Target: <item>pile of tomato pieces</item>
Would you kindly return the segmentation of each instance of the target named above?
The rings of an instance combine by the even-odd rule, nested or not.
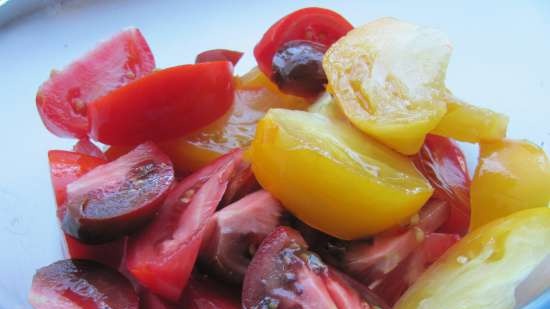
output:
[[[321,94],[310,89],[324,89],[326,81],[318,53],[310,57],[309,50],[323,53],[354,27],[334,11],[318,8],[305,8],[285,16],[268,30],[253,50],[259,66],[243,77],[233,77],[233,68],[242,56],[241,52],[223,49],[209,50],[198,55],[195,63],[155,70],[154,57],[139,30],[130,29],[122,31],[61,71],[55,71],[39,89],[36,100],[38,111],[47,129],[57,136],[78,139],[72,151],[52,150],[48,155],[59,220],[66,240],[68,258],[38,270],[30,294],[30,302],[36,308],[216,308],[220,309],[243,308],[391,308],[423,272],[468,232],[470,219],[470,178],[463,153],[454,141],[447,137],[428,134],[419,152],[409,157],[393,154],[392,150],[379,150],[410,164],[433,192],[419,210],[404,222],[374,234],[352,239],[343,239],[318,226],[311,226],[306,215],[296,213],[270,190],[270,184],[255,177],[257,163],[245,149],[253,141],[256,122],[273,107],[304,110]],[[322,75],[311,78],[302,74],[313,70]],[[110,146],[104,152],[92,140]]]

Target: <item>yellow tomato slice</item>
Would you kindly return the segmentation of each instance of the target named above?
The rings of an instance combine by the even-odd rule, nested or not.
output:
[[[408,158],[399,154],[369,138],[350,125],[331,120],[320,114],[279,109],[271,109],[259,123],[256,135],[248,152],[254,174],[262,186],[280,200],[286,208],[304,222],[318,229],[341,239],[353,239],[375,234],[398,224],[417,212],[432,194],[432,188]]]
[[[306,109],[311,104],[308,100],[299,97],[283,94],[259,69],[255,68],[248,73],[241,77],[236,78],[236,87],[234,105],[229,113],[214,123],[190,135],[160,143],[160,147],[167,153],[174,163],[175,167],[180,171],[186,172],[193,171],[205,165],[234,148],[248,146],[253,139],[257,123],[270,108]]]
[[[446,92],[445,83],[446,71],[452,48],[447,38],[440,32],[390,18],[383,18],[354,29],[330,47],[323,58],[323,66],[329,82],[328,88],[334,95],[342,110],[354,125],[366,133],[399,152],[409,155],[418,152],[423,143],[426,134],[433,130],[446,112],[446,104],[443,98]]]
[[[505,216],[514,212],[528,208],[541,207],[547,206],[550,200],[550,162],[543,150],[539,147],[527,141],[502,140],[491,142],[481,142],[480,147],[480,158],[471,186],[471,228],[477,227],[497,218]]]
[[[508,117],[504,115],[491,110],[474,106],[464,102],[449,94],[447,101],[447,111],[435,129],[431,133],[455,139],[461,141],[475,143],[483,141],[499,140],[506,137],[508,122]]]
[[[457,309],[469,308],[484,309],[513,309],[517,305],[525,304],[525,300],[514,295],[526,284],[525,279],[544,269],[540,269],[542,265],[547,265],[550,260],[550,208],[537,208],[522,211],[494,221],[468,234],[446,252],[444,256],[428,269],[399,300],[393,309],[430,309],[434,308]]]

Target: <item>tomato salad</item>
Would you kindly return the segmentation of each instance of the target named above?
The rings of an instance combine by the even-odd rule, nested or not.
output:
[[[158,69],[148,44],[138,28],[125,29],[60,71],[54,71],[38,90],[35,103],[46,128],[56,136],[76,139],[72,150],[51,150],[48,155],[58,218],[66,242],[67,258],[37,270],[28,299],[35,309],[68,308],[156,309],[161,308],[265,309],[324,308],[352,309],[411,308],[511,308],[524,304],[549,286],[548,278],[536,277],[537,272],[550,268],[550,161],[540,148],[528,142],[506,139],[507,116],[459,100],[444,83],[453,46],[441,31],[386,17],[356,27],[336,12],[321,8],[304,8],[285,16],[271,26],[252,50],[258,65],[242,76],[234,76],[233,68],[244,53],[226,49],[208,50],[197,55],[196,63]],[[479,163],[472,178],[457,141],[480,144]]]

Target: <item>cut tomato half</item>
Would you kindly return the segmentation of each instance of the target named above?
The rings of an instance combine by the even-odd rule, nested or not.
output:
[[[177,301],[186,285],[196,260],[208,221],[212,216],[223,196],[230,178],[236,167],[242,159],[242,150],[235,150],[189,176],[180,182],[169,194],[155,219],[144,229],[135,235],[130,237],[127,250],[126,267],[139,283],[155,293],[172,301]]]
[[[254,55],[262,72],[268,76],[272,76],[272,64],[275,53],[281,46],[290,41],[297,40],[306,40],[322,44],[328,48],[336,41],[350,31],[353,27],[346,19],[337,13],[327,9],[315,7],[301,9],[289,14],[282,18],[274,24],[267,30],[258,44],[254,47]]]
[[[164,154],[152,143],[148,142],[137,147],[132,151],[116,160],[97,167],[67,186],[67,193],[66,212],[63,219],[63,230],[68,234],[86,243],[95,244],[111,241],[134,231],[145,224],[156,212],[174,181],[174,173],[172,165],[168,157]]]
[[[147,43],[139,30],[135,28],[130,28],[119,33],[99,45],[94,49],[61,71],[53,71],[49,79],[41,85],[36,96],[36,105],[43,122],[48,130],[59,137],[72,137],[83,138],[88,135],[89,127],[87,116],[87,104],[132,81],[148,74],[155,68],[155,60]]]

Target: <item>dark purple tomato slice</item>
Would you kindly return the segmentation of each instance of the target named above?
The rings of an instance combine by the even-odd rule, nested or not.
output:
[[[175,302],[179,300],[182,292],[186,285],[196,261],[206,227],[224,194],[229,180],[242,159],[242,150],[234,150],[218,159],[187,177],[171,190],[158,214],[151,223],[137,234],[130,236],[128,243],[126,259],[126,268],[139,283],[151,291],[171,301]]]
[[[38,270],[33,278],[29,300],[34,309],[73,309],[77,308],[86,309],[138,309],[139,300],[130,282],[120,273],[99,263],[87,260],[68,260],[59,261]]]
[[[218,276],[228,281],[238,283],[242,282],[250,260],[264,238],[279,225],[283,210],[279,202],[267,191],[261,190],[249,195],[215,213],[208,225],[200,252],[199,259],[206,269],[213,272]]]
[[[267,308],[290,309],[298,308],[307,309],[312,308],[363,309],[379,307],[386,308],[383,304],[373,303],[351,284],[328,266],[315,254],[307,250],[307,246],[304,240],[298,232],[288,227],[279,227],[265,238],[251,262],[244,280],[242,302],[244,309]]]
[[[274,55],[271,79],[276,83],[282,92],[303,97],[312,97],[318,95],[324,88],[327,82],[327,78],[322,66],[322,62],[327,46],[315,42],[303,40],[297,40],[288,42],[281,46]]]
[[[63,230],[68,234],[85,243],[95,244],[107,242],[128,234],[143,226],[156,212],[174,181],[174,173],[172,165],[168,157],[164,154],[150,141],[138,146],[127,154],[113,161],[95,168],[67,186],[67,201],[65,205],[66,212],[63,221]]]

